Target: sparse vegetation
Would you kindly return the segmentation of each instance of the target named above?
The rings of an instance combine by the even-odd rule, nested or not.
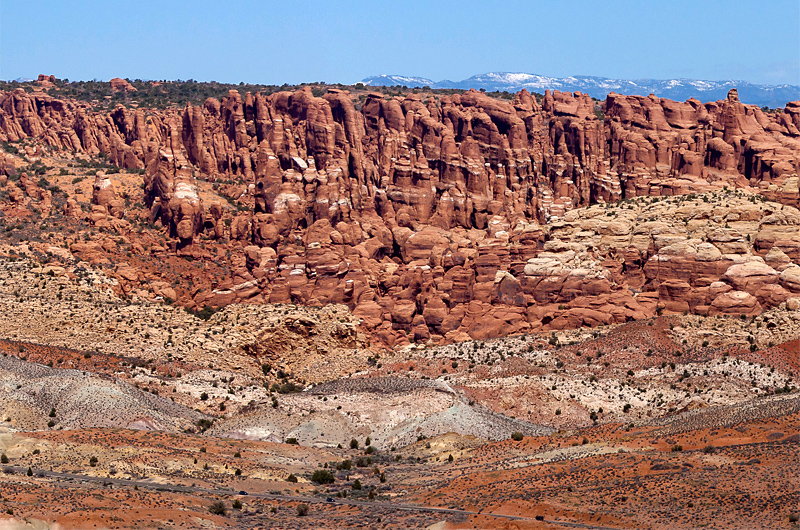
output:
[[[210,504],[209,509],[209,513],[216,515],[225,516],[227,513],[227,509],[222,501],[215,501]]]

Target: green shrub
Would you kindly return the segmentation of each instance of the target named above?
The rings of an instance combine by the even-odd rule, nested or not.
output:
[[[511,438],[515,441],[519,441],[523,440],[524,436],[522,432],[517,431],[517,432],[512,433]]]
[[[335,477],[329,470],[319,469],[314,471],[312,475],[311,480],[320,484],[331,484],[335,482]]]
[[[211,317],[215,312],[215,310],[211,307],[207,305],[201,310],[199,311],[194,315],[201,319],[206,321],[210,319]]]

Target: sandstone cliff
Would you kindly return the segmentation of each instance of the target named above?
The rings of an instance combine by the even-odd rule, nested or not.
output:
[[[800,101],[772,114],[740,103],[734,90],[726,100],[707,104],[611,94],[601,105],[582,93],[546,93],[540,103],[524,90],[510,103],[474,91],[442,97],[412,93],[392,98],[374,92],[357,99],[345,91],[331,90],[319,98],[308,89],[264,95],[231,91],[227,97],[178,110],[152,111],[120,107],[108,114],[90,112],[86,105],[20,90],[0,94],[0,142],[32,138],[55,149],[105,155],[118,167],[144,170],[144,192],[151,219],[164,225],[180,250],[203,238],[229,245],[239,257],[230,278],[213,289],[198,289],[184,304],[221,306],[235,301],[348,304],[386,344],[488,337],[528,330],[563,328],[644,318],[660,310],[752,314],[800,294],[793,267],[798,261],[798,168],[800,164]],[[240,207],[239,213],[202,201],[196,187],[196,177],[216,182]],[[611,211],[597,206],[639,196],[666,197],[718,190],[727,185],[747,192],[692,199],[639,200]],[[122,214],[111,185],[98,175],[94,202],[118,218]],[[787,207],[750,200],[756,192]]]

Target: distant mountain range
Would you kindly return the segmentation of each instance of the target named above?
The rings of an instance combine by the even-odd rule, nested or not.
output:
[[[657,96],[679,101],[684,101],[693,97],[704,102],[724,99],[731,88],[737,88],[741,102],[773,108],[782,107],[789,101],[800,100],[800,86],[790,85],[765,85],[733,80],[715,81],[688,79],[677,79],[659,80],[649,79],[627,80],[590,76],[575,76],[559,78],[523,73],[493,72],[474,76],[462,81],[443,80],[438,82],[422,77],[391,75],[381,75],[369,77],[362,81],[365,85],[378,86],[397,86],[466,89],[484,89],[488,91],[501,91],[516,92],[524,88],[529,91],[542,93],[547,89],[573,92],[579,91],[602,100],[612,91],[621,94],[646,96],[652,93]]]

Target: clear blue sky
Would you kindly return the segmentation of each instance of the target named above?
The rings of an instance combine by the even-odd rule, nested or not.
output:
[[[320,81],[350,83],[382,73],[457,80],[492,71],[526,72],[552,76],[589,75],[624,78],[664,78],[735,79],[760,83],[800,85],[800,0],[734,1],[690,0],[452,1],[275,1],[69,0],[0,0],[0,79],[33,77],[42,72],[73,80],[108,79],[115,77],[150,79],[187,79],[276,84]]]

